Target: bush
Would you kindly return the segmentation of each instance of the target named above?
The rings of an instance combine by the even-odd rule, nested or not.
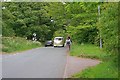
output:
[[[15,32],[14,31],[11,27],[3,26],[2,29],[2,35],[8,37],[15,36]]]
[[[59,36],[66,38],[67,34],[66,36],[65,30],[60,29],[60,30],[55,31],[54,36],[53,34],[53,38]]]
[[[72,34],[72,38],[74,42],[75,41],[78,43],[93,43],[94,45],[95,39],[96,38],[98,34],[96,33],[98,33],[98,29],[95,27],[89,26],[85,27],[87,26],[82,26],[74,27],[70,26],[72,27],[68,27],[68,31],[67,31],[71,36]]]
[[[104,48],[109,52],[114,53],[118,53],[117,50],[119,46],[120,48],[120,45],[118,45],[118,3],[107,3],[103,5],[102,8],[100,19],[100,23],[98,23],[98,28],[100,32],[104,43],[103,44]]]
[[[34,48],[42,46],[41,45],[41,43],[39,42],[27,41],[26,39],[18,37],[3,37],[2,40],[2,51],[5,52],[9,53],[19,51],[24,51],[25,50]]]

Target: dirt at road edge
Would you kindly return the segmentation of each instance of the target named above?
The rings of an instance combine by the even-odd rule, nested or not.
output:
[[[77,57],[71,56],[68,55],[67,58],[67,62],[64,76],[65,78],[69,78],[70,77],[74,74],[79,72],[89,67],[94,66],[100,63],[102,61],[92,59],[84,58]]]

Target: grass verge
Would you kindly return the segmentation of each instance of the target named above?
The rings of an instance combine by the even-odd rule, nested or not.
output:
[[[118,71],[117,67],[113,65],[109,62],[103,62],[97,65],[98,66],[91,67],[87,69],[83,70],[83,71],[73,75],[72,78],[118,78]]]
[[[118,57],[116,56],[111,55],[106,52],[98,47],[92,44],[86,44],[82,45],[78,44],[73,44],[71,49],[70,54],[71,56],[75,56],[82,57],[98,59],[102,60],[102,63],[98,64],[97,66],[91,67],[88,68],[78,73],[73,75],[73,76],[70,77],[72,78],[118,78],[118,64],[117,66],[118,62],[117,64],[118,60],[117,62]]]
[[[38,42],[29,41],[23,38],[17,37],[2,37],[2,52],[5,53],[3,52],[8,53],[9,53],[21,51],[28,50],[34,48],[40,47],[42,45],[40,44],[42,43]]]
[[[106,56],[108,56],[105,51],[99,48],[99,47],[92,44],[81,44],[83,45],[79,44],[73,44],[71,47],[70,55],[73,56],[82,57],[94,59],[102,59]]]

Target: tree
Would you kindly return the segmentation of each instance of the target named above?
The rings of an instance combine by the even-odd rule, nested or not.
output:
[[[46,34],[52,34],[55,32],[51,30],[54,30],[54,26],[51,26],[54,24],[50,22],[50,16],[48,14],[46,8],[45,10],[45,6],[47,6],[47,3],[43,3],[31,2],[33,3],[29,2],[18,2],[20,3],[16,2],[12,2],[10,3],[3,3],[2,7],[7,7],[3,10],[2,14],[3,12],[3,18],[2,16],[3,24],[3,36],[12,36],[29,37],[33,34],[32,33],[37,31],[38,35],[37,37],[42,39],[39,40],[42,40],[48,37],[47,36]],[[6,34],[10,32],[7,31],[13,32],[15,34],[13,36],[12,33],[11,34],[11,35]],[[49,35],[49,38],[52,38],[53,35]],[[39,35],[40,33],[44,33],[40,35]],[[11,30],[8,30],[9,29]],[[37,29],[39,30],[36,30]]]
[[[102,9],[100,19],[100,23],[97,23],[98,27],[98,28],[101,32],[101,33],[104,43],[103,45],[105,49],[109,52],[116,53],[118,53],[118,51],[117,51],[119,46],[118,43],[118,3],[105,3],[102,5]]]

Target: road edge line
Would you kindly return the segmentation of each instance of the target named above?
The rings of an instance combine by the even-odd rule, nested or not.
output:
[[[64,78],[67,78],[66,73],[67,75],[67,67],[69,54],[69,51],[67,51],[67,57],[65,67],[64,72],[63,79],[64,80]]]

